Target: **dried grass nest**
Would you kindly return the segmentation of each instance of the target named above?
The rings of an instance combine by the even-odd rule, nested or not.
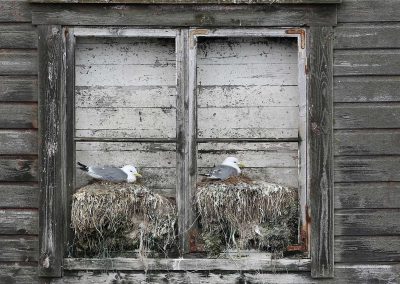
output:
[[[297,189],[284,186],[278,184],[259,181],[254,181],[244,175],[236,177],[232,177],[224,181],[204,181],[198,184],[195,196],[195,201],[200,219],[200,225],[202,229],[202,236],[206,250],[210,256],[216,256],[226,250],[258,249],[272,252],[280,256],[291,242],[296,244],[298,228],[298,194]]]
[[[176,221],[176,206],[167,198],[149,191],[147,187],[139,184],[97,182],[80,188],[72,197],[71,226],[75,233],[74,247],[77,255],[108,257],[115,252],[139,249],[144,254],[149,250],[165,252],[169,246],[173,246],[176,239],[175,227]]]

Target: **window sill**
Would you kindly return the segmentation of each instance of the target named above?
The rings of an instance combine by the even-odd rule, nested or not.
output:
[[[264,257],[253,257],[223,259],[201,258],[149,258],[144,260],[131,258],[64,258],[64,270],[82,270],[86,271],[95,270],[109,271],[114,270],[133,271],[154,270],[177,271],[208,271],[212,270],[225,271],[259,271],[282,272],[310,271],[311,259],[290,259],[286,258],[278,259],[272,259],[264,254],[258,254]]]
[[[60,4],[105,4],[338,4],[342,2],[342,0],[31,0],[30,3],[37,3]]]

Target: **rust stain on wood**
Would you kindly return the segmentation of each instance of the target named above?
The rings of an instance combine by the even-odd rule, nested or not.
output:
[[[303,29],[297,28],[293,28],[295,29],[290,29],[286,30],[286,33],[289,34],[299,34],[300,36],[300,45],[303,50],[305,47],[305,41],[306,43],[305,37],[306,33],[305,35],[305,30]]]
[[[193,48],[195,45],[195,37],[201,35],[206,35],[210,32],[209,31],[208,29],[195,29],[190,31],[189,39],[190,41],[190,48]]]

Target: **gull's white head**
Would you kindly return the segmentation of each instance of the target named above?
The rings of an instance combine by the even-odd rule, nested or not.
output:
[[[244,164],[240,163],[238,159],[235,157],[228,157],[223,161],[222,165],[229,166],[235,168],[238,172],[240,175],[241,171],[240,167],[244,167]]]
[[[125,165],[125,166],[121,168],[127,175],[127,182],[132,183],[136,181],[137,179],[137,177],[142,177],[137,171],[137,170],[134,166],[130,165]]]

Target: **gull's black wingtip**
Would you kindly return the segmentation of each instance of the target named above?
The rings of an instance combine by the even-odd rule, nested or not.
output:
[[[76,163],[78,164],[80,169],[87,172],[89,169],[89,167],[79,162]]]

